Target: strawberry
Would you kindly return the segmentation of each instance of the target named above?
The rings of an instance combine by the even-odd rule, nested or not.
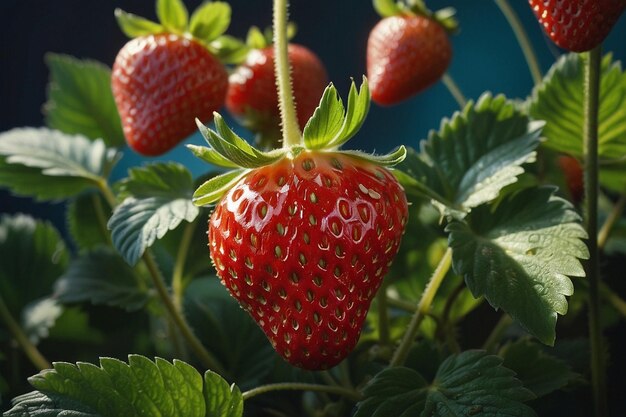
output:
[[[140,35],[129,41],[118,53],[112,72],[112,88],[128,145],[139,154],[153,156],[165,153],[196,130],[194,118],[210,121],[214,111],[223,105],[227,88],[228,75],[224,66],[203,43],[209,40],[205,37],[200,38],[206,29],[197,24],[188,29],[186,19],[174,27],[173,16],[161,15],[162,25],[117,10],[116,15],[123,30],[130,36]],[[224,3],[216,2],[207,6],[218,13],[231,9]],[[142,30],[136,30],[139,23],[143,24]],[[183,8],[181,2],[171,2]],[[215,37],[218,32],[212,32],[210,36]],[[202,13],[205,18],[211,13]]]
[[[252,131],[270,135],[279,133],[280,114],[278,108],[278,99],[273,61],[274,53],[272,45],[259,48],[253,48],[247,55],[244,62],[233,71],[229,78],[228,89],[226,99],[226,107],[230,113]],[[297,116],[300,127],[303,128],[317,106],[320,98],[328,82],[325,67],[317,56],[310,50],[304,46],[298,44],[290,43],[288,47],[288,55],[292,70],[293,92],[297,107]]]
[[[554,0],[529,0],[530,5],[545,32],[556,45],[569,51],[580,52],[591,50],[603,42],[626,7],[626,0],[574,0],[570,1]]]
[[[381,105],[391,105],[399,103],[425,89],[440,79],[448,67],[452,56],[452,51],[447,31],[454,27],[454,22],[450,22],[451,17],[447,16],[445,25],[432,14],[422,9],[410,10],[398,9],[396,14],[386,16],[371,30],[367,44],[367,72],[371,87],[373,101]]]
[[[197,189],[193,201],[198,205],[217,204],[210,218],[208,230],[210,255],[220,279],[232,295],[260,326],[278,353],[291,364],[307,369],[324,369],[334,366],[347,356],[357,342],[371,302],[398,249],[407,220],[408,208],[404,191],[395,178],[383,165],[392,165],[402,160],[406,152],[403,146],[385,158],[353,151],[345,152],[337,149],[360,128],[369,107],[369,93],[365,81],[358,95],[353,83],[346,111],[332,84],[327,88],[317,109],[305,128],[302,143],[264,153],[251,146],[229,129],[219,115],[214,115],[217,133],[199,124],[201,131],[211,148],[188,145],[195,155],[210,163],[238,169],[211,179]]]
[[[580,163],[576,158],[569,156],[563,156],[558,157],[557,161],[558,165],[563,173],[565,178],[566,184],[573,202],[577,203],[581,203],[584,193],[584,189],[583,170]]]

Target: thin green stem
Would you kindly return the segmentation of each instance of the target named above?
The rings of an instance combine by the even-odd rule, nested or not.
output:
[[[418,332],[421,323],[426,315],[429,311],[434,297],[449,269],[451,265],[452,257],[452,251],[449,247],[440,261],[424,291],[406,332],[390,363],[390,366],[402,366],[406,360],[411,347]]]
[[[172,283],[173,301],[178,311],[182,312],[182,305],[185,288],[184,277],[184,268],[191,241],[195,230],[196,224],[195,222],[185,224],[183,234],[180,241],[176,259],[172,275]]]
[[[279,383],[263,385],[242,393],[243,400],[247,400],[251,398],[268,392],[277,391],[288,390],[307,391],[327,393],[339,395],[347,398],[356,402],[361,400],[362,396],[359,392],[339,386],[334,386],[304,383],[286,382],[288,383]]]
[[[589,297],[588,301],[589,319],[589,332],[591,344],[591,369],[595,416],[602,417],[607,416],[606,375],[605,362],[599,308],[600,304],[599,285],[600,281],[598,239],[598,121],[600,66],[601,62],[601,47],[599,46],[589,52],[585,60],[584,83],[584,160],[585,164],[584,171],[585,187],[584,218],[588,236],[588,244],[590,256],[586,266],[586,274],[589,285]]]
[[[512,29],[519,45],[522,50],[535,85],[541,84],[542,79],[542,73],[538,63],[537,56],[527,34],[516,13],[507,0],[495,0],[496,5],[499,7]]]
[[[442,81],[451,94],[457,102],[460,108],[464,108],[467,104],[467,100],[457,84],[454,80],[448,73],[444,73],[442,77]]]
[[[386,290],[386,285],[383,284],[378,293],[376,299],[377,300],[378,314],[379,340],[382,345],[388,345],[391,339],[390,336],[389,320],[387,299]]]
[[[503,313],[500,319],[494,327],[489,335],[485,341],[482,348],[488,352],[494,352],[496,345],[501,341],[504,334],[514,321],[509,314]]]
[[[173,321],[179,329],[183,337],[187,342],[193,351],[207,368],[224,375],[224,370],[215,357],[206,349],[195,335],[184,317],[174,304],[165,285],[161,274],[155,262],[147,251],[142,258],[150,274],[154,286],[162,302]]]
[[[611,212],[605,221],[600,230],[598,234],[598,249],[601,250],[603,249],[607,241],[611,231],[616,222],[620,219],[626,205],[626,189],[621,195],[619,200],[614,206]]]
[[[2,319],[15,340],[22,349],[33,365],[39,370],[48,369],[52,367],[49,361],[45,358],[34,344],[33,344],[9,311],[2,297],[0,295],[0,319]]]
[[[117,199],[110,188],[106,179],[102,178],[97,182],[98,188],[107,202],[111,208],[115,208],[117,205]]]
[[[290,73],[290,65],[288,55],[287,22],[288,20],[288,0],[274,0],[273,18],[274,40],[274,49],[275,71],[278,90],[279,106],[281,117],[281,123],[283,135],[283,147],[288,148],[302,143],[302,138],[297,119]]]
[[[107,219],[106,221],[107,216],[105,214],[104,209],[101,203],[100,197],[96,194],[92,194],[91,198],[94,211],[98,220],[99,225],[103,234],[106,238],[109,245],[112,245],[111,237],[107,227]]]
[[[416,309],[416,304],[405,300],[399,299],[393,297],[387,296],[387,300],[386,300],[389,306],[403,310],[410,313],[414,313]]]

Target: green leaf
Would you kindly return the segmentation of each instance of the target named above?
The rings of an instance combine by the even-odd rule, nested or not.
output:
[[[25,333],[34,344],[38,344],[40,340],[48,337],[50,333],[50,329],[54,326],[57,320],[63,314],[63,307],[55,300],[51,298],[44,298],[35,301],[27,305],[22,312],[22,327]]]
[[[48,53],[45,58],[50,71],[50,79],[48,89],[48,100],[44,107],[46,118],[46,124],[51,128],[56,129],[68,134],[80,134],[92,139],[102,138],[107,146],[120,147],[126,143],[120,120],[111,89],[111,70],[103,64],[92,60],[81,60],[65,55]]]
[[[512,371],[502,366],[502,360],[496,356],[488,355],[482,351],[467,351],[458,355],[454,355],[445,360],[440,366],[433,382],[429,384],[419,373],[411,369],[403,367],[388,368],[376,375],[364,389],[365,399],[357,405],[357,410],[354,417],[386,416],[409,417],[417,416],[426,417],[461,417],[477,415],[486,417],[523,416],[536,416],[533,410],[521,402],[534,398],[532,393],[524,388]]]
[[[544,343],[550,345],[554,343],[557,314],[566,314],[568,306],[566,297],[573,294],[573,286],[568,276],[584,277],[585,273],[578,259],[587,259],[589,255],[584,239],[587,235],[580,223],[581,219],[569,202],[554,195],[555,189],[548,187],[527,189],[506,197],[495,207],[484,205],[476,208],[467,216],[466,221],[453,221],[445,228],[449,233],[449,244],[453,251],[453,266],[456,273],[461,274],[475,297],[484,296],[494,308],[506,311],[528,331]]]
[[[204,378],[191,366],[177,359],[171,363],[158,357],[154,362],[140,355],[129,355],[128,364],[114,358],[101,358],[99,367],[88,363],[80,362],[75,365],[63,362],[54,363],[54,369],[44,371],[30,378],[28,382],[45,395],[33,393],[17,398],[14,402],[14,408],[4,415],[15,416],[43,415],[47,416],[66,415],[114,417],[150,417],[173,416],[198,417],[241,417],[243,404],[241,394],[236,386],[230,387],[221,377],[209,371]],[[55,410],[78,411],[87,414],[54,414]]]
[[[110,217],[111,213],[107,203],[101,195],[95,192],[89,192],[80,194],[69,202],[66,210],[67,228],[75,244],[81,249],[92,249],[98,246],[111,244],[109,231],[106,226],[107,221]]]
[[[341,130],[327,143],[327,147],[332,148],[337,148],[344,144],[358,132],[364,122],[370,107],[371,97],[367,80],[364,76],[358,93],[354,81],[352,81],[347,102],[347,108]]]
[[[157,0],[156,7],[157,15],[161,24],[168,30],[174,33],[181,34],[186,31],[188,23],[188,12],[182,0]]]
[[[438,132],[431,132],[427,141],[422,143],[420,154],[409,152],[404,162],[396,167],[401,172],[398,177],[409,192],[425,194],[436,202],[442,214],[461,217],[471,209],[495,199],[503,188],[517,181],[517,177],[525,171],[521,165],[535,161],[535,150],[540,141],[541,123],[531,121],[511,102],[501,95],[494,97],[485,93],[476,103],[469,103],[462,112],[455,113],[451,120],[444,119]]]
[[[157,23],[136,15],[129,13],[117,8],[114,13],[119,26],[123,33],[130,38],[134,38],[147,35],[163,33],[165,30],[161,25]]]
[[[343,103],[334,85],[331,83],[325,90],[318,106],[304,128],[303,134],[305,146],[310,149],[324,149],[329,142],[338,134],[342,127],[344,122],[345,110]]]
[[[197,332],[198,336],[203,343],[229,371],[240,387],[245,388],[252,388],[263,382],[264,377],[272,370],[272,364],[278,357],[263,333],[252,319],[230,295],[226,289],[215,276],[194,279],[185,292],[184,308],[190,324]],[[208,253],[206,257],[208,263]]]
[[[83,255],[71,262],[70,266],[55,284],[54,296],[62,303],[90,302],[96,305],[102,304],[122,308],[128,311],[140,310],[150,298],[147,287],[136,275],[118,254],[107,248],[100,248]]]
[[[0,252],[2,261],[0,263],[0,293],[10,312],[17,318],[25,306],[32,301],[40,299],[50,294],[54,282],[66,269],[69,257],[66,247],[58,231],[49,223],[36,220],[29,216],[19,214],[17,215],[1,215],[0,220]]]
[[[91,326],[89,322],[90,319],[89,314],[77,307],[69,307],[65,306],[61,315],[55,322],[49,333],[49,339],[56,341],[70,342],[96,346],[101,347],[110,336],[106,336],[101,330]]]
[[[231,9],[228,3],[217,1],[215,2],[207,2],[198,7],[192,15],[190,25],[190,33],[195,37],[205,42],[209,42],[215,39],[224,33],[230,24],[231,18]]]
[[[398,15],[402,13],[402,10],[398,4],[395,0],[373,0],[373,6],[377,13],[383,18]]]
[[[545,353],[541,347],[527,339],[521,339],[513,343],[507,345],[502,348],[499,354],[504,360],[504,365],[515,372],[526,388],[532,391],[536,397],[541,397],[566,386],[571,381],[579,377],[579,375],[573,372],[569,365],[559,359]]]
[[[239,39],[229,35],[222,35],[211,41],[208,46],[212,53],[224,64],[237,65],[245,61],[246,58],[250,49],[244,42]]]
[[[235,385],[230,385],[219,375],[209,370],[204,374],[204,394],[206,406],[206,417],[241,417],[243,414],[243,399],[240,389]]]
[[[130,194],[114,212],[108,223],[108,227],[111,231],[113,244],[131,266],[135,264],[145,251],[158,239],[162,238],[169,230],[173,230],[184,220],[191,223],[199,214],[199,210],[191,201],[193,186],[191,175],[183,166],[175,163],[157,163],[145,167],[131,170],[130,178],[124,181],[121,187],[124,193]]]
[[[93,187],[107,176],[118,158],[118,153],[115,149],[107,148],[102,140],[89,141],[85,136],[63,134],[58,131],[42,128],[18,128],[0,134],[0,185],[8,186],[16,194],[32,196],[45,200],[65,198],[77,194],[86,188]]]
[[[544,134],[547,139],[545,146],[580,158],[583,153],[583,125],[584,121],[583,100],[583,79],[584,55],[572,53],[563,56],[554,64],[544,78],[543,82],[534,89],[529,101],[529,112],[532,118],[546,120]],[[602,59],[600,86],[600,103],[598,119],[599,146],[598,151],[601,162],[601,174],[602,184],[615,190],[621,192],[626,184],[626,161],[622,158],[626,153],[626,73],[622,70],[620,62],[612,62],[612,54],[608,54]],[[618,171],[622,181],[605,181],[605,170]]]
[[[193,203],[197,206],[203,206],[212,204],[216,202],[244,176],[250,171],[246,170],[234,170],[211,178],[198,187],[193,196]]]
[[[238,165],[225,158],[214,149],[206,147],[189,144],[185,146],[197,157],[210,164],[221,167],[230,168],[238,168]]]

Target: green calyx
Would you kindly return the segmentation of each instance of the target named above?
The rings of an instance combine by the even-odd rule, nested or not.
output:
[[[458,31],[459,24],[455,16],[457,10],[452,7],[447,7],[434,12],[427,8],[423,0],[372,0],[374,8],[379,15],[384,18],[392,16],[423,16],[438,22],[448,33],[452,34]]]
[[[139,16],[124,11],[120,9],[115,9],[115,16],[122,31],[131,38],[166,33],[170,33],[194,39],[202,44],[212,53],[225,63],[230,63],[240,60],[242,55],[247,54],[247,47],[243,42],[233,37],[224,34],[230,24],[231,18],[231,9],[228,3],[220,1],[211,1],[202,3],[190,16],[188,11],[182,0],[156,0],[156,11],[159,22],[154,22]]]
[[[214,114],[215,131],[196,121],[201,133],[209,146],[186,145],[193,154],[209,164],[229,169],[226,173],[212,178],[200,186],[194,193],[193,202],[198,206],[214,204],[237,182],[251,170],[272,164],[286,157],[292,158],[304,151],[310,150],[322,152],[341,152],[355,158],[366,160],[377,165],[391,167],[403,161],[407,151],[403,145],[387,155],[374,155],[356,151],[340,151],[339,148],[358,132],[366,117],[370,106],[370,94],[366,78],[364,76],[361,87],[357,90],[354,80],[351,85],[346,107],[332,84],[327,87],[316,110],[306,125],[303,133],[302,144],[284,148],[275,149],[267,152],[255,148],[230,129],[218,113]]]

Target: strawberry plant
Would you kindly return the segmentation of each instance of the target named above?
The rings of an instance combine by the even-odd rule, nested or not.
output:
[[[190,14],[182,0],[156,0],[156,21],[119,10],[109,12],[132,41],[120,44],[113,66],[54,53],[46,55],[50,77],[44,127],[16,127],[0,134],[0,185],[4,192],[42,202],[64,202],[65,223],[22,213],[2,214],[0,221],[0,400],[3,416],[308,416],[317,417],[622,415],[623,362],[614,329],[625,328],[626,304],[620,275],[625,253],[626,78],[616,53],[600,50],[625,9],[622,0],[532,1],[514,9],[506,0],[493,1],[518,40],[535,86],[517,97],[477,89],[469,101],[448,72],[455,69],[454,39],[464,37],[462,12],[455,16],[455,0],[434,12],[421,0],[374,0],[366,10],[379,13],[361,39],[363,77],[356,73],[343,95],[340,79],[329,83],[323,62],[288,22],[288,0],[274,0],[272,28],[263,33],[254,26],[243,41],[229,31],[255,3],[204,2]],[[437,104],[439,80],[459,106],[424,138],[380,136],[368,122],[375,117],[391,130],[395,112],[426,94]],[[543,72],[533,40],[544,35],[559,54]],[[173,150],[164,157],[127,163],[136,152],[152,158]],[[357,150],[371,136],[377,152]],[[517,13],[523,11],[533,23],[524,25]]]

